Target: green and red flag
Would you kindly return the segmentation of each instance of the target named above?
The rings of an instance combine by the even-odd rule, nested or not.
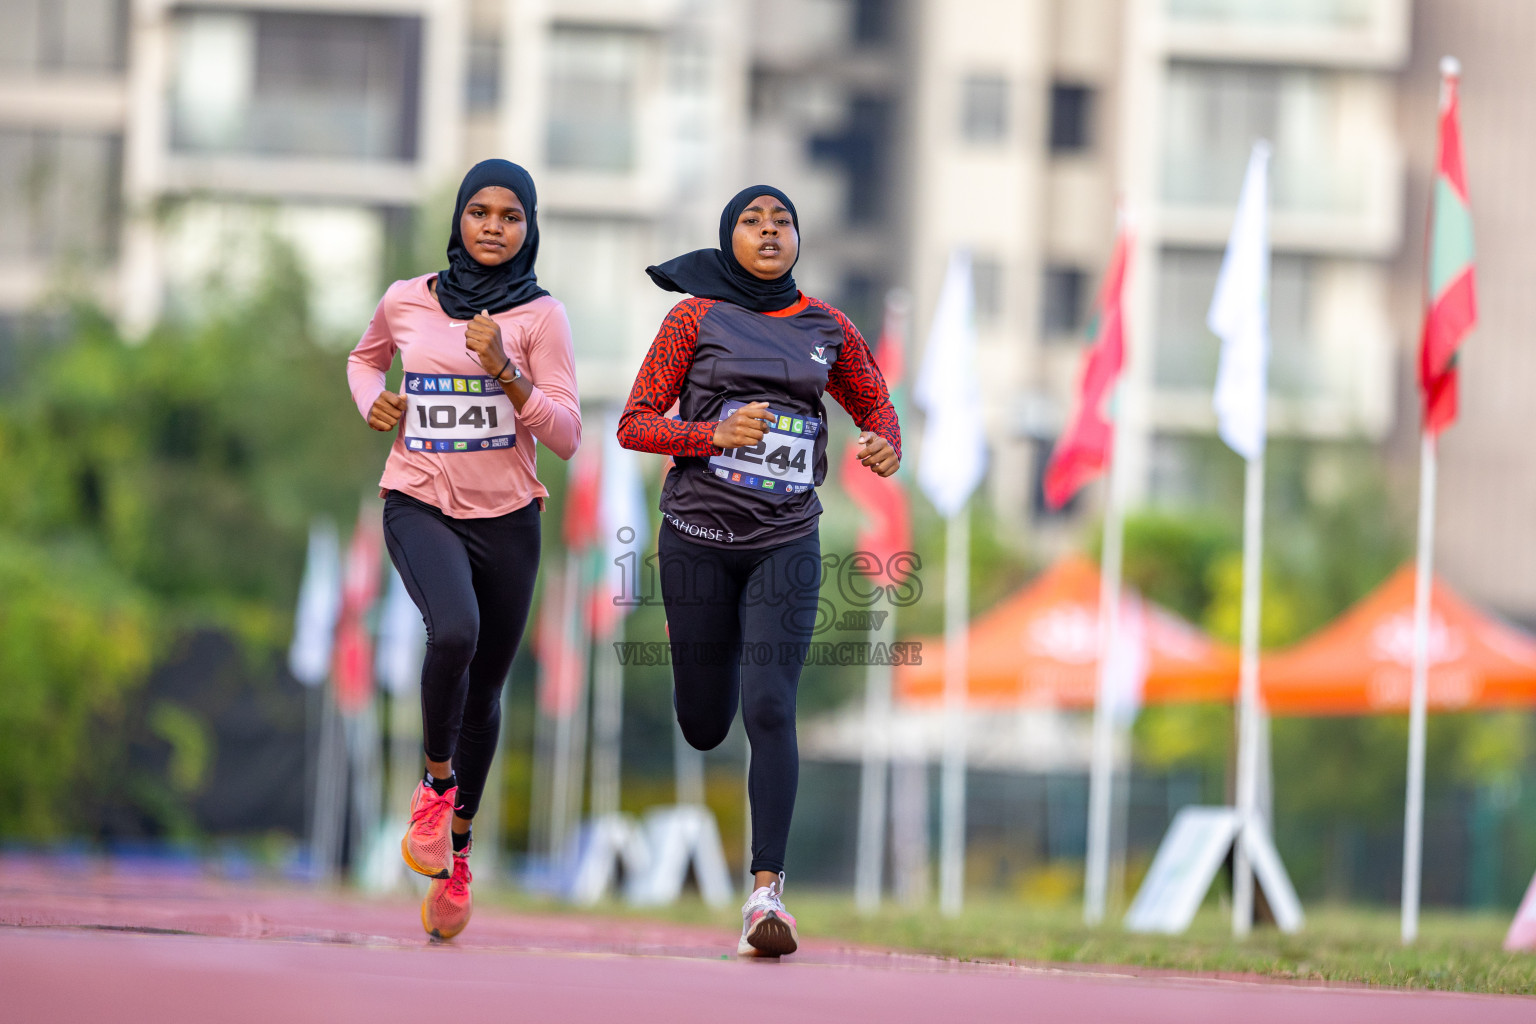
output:
[[[1459,66],[1451,57],[1442,61],[1442,84],[1440,95],[1437,167],[1432,189],[1426,267],[1426,312],[1419,356],[1420,384],[1424,400],[1423,431],[1436,436],[1455,420],[1457,413],[1457,349],[1477,321],[1473,229],[1461,142],[1459,107]]]
[[[1089,335],[1095,340],[1085,356],[1078,403],[1074,416],[1053,450],[1043,479],[1047,506],[1057,510],[1066,504],[1084,485],[1102,473],[1110,460],[1114,431],[1108,407],[1125,360],[1125,336],[1123,316],[1123,291],[1131,244],[1131,231],[1122,224],[1089,328]]]

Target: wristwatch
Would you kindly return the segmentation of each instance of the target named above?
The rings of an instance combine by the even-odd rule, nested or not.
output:
[[[510,379],[504,379],[499,376],[496,378],[499,383],[506,384],[511,384],[523,377],[521,370],[514,362],[510,367],[511,376]],[[507,372],[504,368],[503,373]]]

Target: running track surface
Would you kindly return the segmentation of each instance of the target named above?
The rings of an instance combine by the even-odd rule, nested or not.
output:
[[[733,933],[645,922],[478,911],[467,932],[450,944],[427,942],[410,897],[367,900],[294,888],[242,886],[195,879],[49,870],[46,865],[0,861],[0,1021],[113,1022],[272,1022],[508,1021],[562,1024],[773,1020],[784,1024],[1019,1021],[1097,1024],[1220,1021],[1241,1024],[1471,1021],[1480,1024],[1536,1021],[1536,999],[1343,988],[1089,969],[961,963],[816,940],[810,920],[800,953],[781,962],[737,960]]]

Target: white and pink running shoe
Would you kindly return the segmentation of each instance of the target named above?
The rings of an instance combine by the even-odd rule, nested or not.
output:
[[[795,918],[787,912],[782,901],[784,875],[782,871],[775,883],[755,889],[743,907],[743,930],[738,946],[738,956],[777,957],[794,953],[798,946]]]

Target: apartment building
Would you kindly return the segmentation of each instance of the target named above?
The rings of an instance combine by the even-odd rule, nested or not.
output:
[[[1039,470],[1070,399],[1088,296],[1112,244],[1115,186],[1113,118],[1120,0],[1018,3],[1011,0],[762,0],[755,5],[748,157],[798,197],[806,249],[797,276],[812,290],[839,302],[868,333],[879,325],[881,295],[894,285],[912,292],[909,372],[915,372],[950,252],[965,249],[972,263],[985,412],[993,461],[985,499],[1023,542],[1039,508]],[[770,30],[775,24],[799,26],[792,46]],[[908,455],[919,453],[919,433],[909,432]]]
[[[1124,451],[1132,495],[1155,503],[1198,504],[1209,485],[1208,457],[1221,458],[1205,441],[1215,433],[1211,397],[1219,346],[1204,324],[1248,156],[1256,138],[1271,142],[1271,439],[1321,442],[1382,439],[1394,421],[1395,339],[1391,311],[1391,267],[1403,237],[1403,156],[1396,125],[1395,76],[1408,57],[1407,0],[1130,0],[1126,12],[1120,178],[1138,226],[1129,316],[1133,329]],[[1326,480],[1327,443],[1308,448],[1310,481]]]
[[[318,281],[311,304],[321,326],[343,341],[365,322],[382,287],[390,254],[414,210],[425,207],[447,217],[459,175],[475,159],[502,154],[530,166],[541,186],[541,277],[570,307],[585,394],[596,402],[621,397],[666,300],[643,276],[642,266],[684,244],[702,244],[714,235],[713,199],[727,187],[747,69],[733,56],[734,4],[691,0],[258,0],[6,0],[8,30],[0,50],[0,318],[35,307],[66,279],[83,282],[132,329],[143,329],[163,314],[189,310],[260,272],[262,235],[283,239]],[[58,231],[58,210],[89,210]]]
[[[873,334],[889,287],[914,292],[913,347],[920,347],[949,249],[972,251],[995,467],[990,499],[1007,520],[1028,522],[1039,465],[1069,399],[1085,300],[1110,245],[1114,189],[1112,100],[1119,0],[1019,4],[1006,0],[427,0],[7,0],[19,28],[0,53],[0,317],[35,306],[66,273],[88,282],[132,329],[216,297],[209,281],[236,282],[260,268],[259,235],[280,235],[326,288],[313,296],[318,320],[343,340],[370,311],[405,217],[425,203],[444,210],[461,168],[480,156],[507,154],[530,166],[541,186],[541,279],[569,305],[586,396],[599,402],[621,396],[668,300],[639,271],[646,263],[712,241],[719,203],[749,179],[779,182],[798,199],[806,240],[798,277],[808,292],[832,299]],[[46,218],[68,192],[100,207],[88,230],[63,243]]]
[[[1213,445],[1209,394],[1217,349],[1203,323],[1250,140],[1261,135],[1273,142],[1271,437],[1303,441],[1299,487],[1322,499],[1349,489],[1339,442],[1366,442],[1380,454],[1404,510],[1416,499],[1419,421],[1416,360],[1423,313],[1425,232],[1435,152],[1440,57],[1455,54],[1463,64],[1463,130],[1478,249],[1480,321],[1462,362],[1462,418],[1441,440],[1436,569],[1468,597],[1527,623],[1536,622],[1536,485],[1528,442],[1536,369],[1526,327],[1536,315],[1536,294],[1521,279],[1533,265],[1529,244],[1536,222],[1528,181],[1536,160],[1536,116],[1530,106],[1536,9],[1521,0],[1129,0],[1125,7],[1120,179],[1132,206],[1148,212],[1138,245],[1131,323],[1143,325],[1133,340],[1127,452],[1134,492],[1151,502],[1195,504],[1210,498],[1207,461],[1227,455]]]
[[[964,248],[972,260],[984,403],[993,459],[985,499],[1023,542],[1048,548],[1069,545],[1102,494],[1092,490],[1062,515],[1043,508],[1039,481],[1047,455],[1072,406],[1087,321],[1123,208],[1137,237],[1129,300],[1132,354],[1122,401],[1126,419],[1120,444],[1133,502],[1200,504],[1208,499],[1204,457],[1215,428],[1209,401],[1218,349],[1204,322],[1250,146],[1260,137],[1273,143],[1274,335],[1272,430],[1276,437],[1315,441],[1382,440],[1393,423],[1396,359],[1391,268],[1403,242],[1403,165],[1394,88],[1408,56],[1408,0],[801,0],[756,6],[757,16],[816,26],[793,51],[760,49],[753,59],[753,130],[777,142],[748,148],[798,154],[774,165],[806,201],[808,225],[836,224],[837,241],[823,250],[835,265],[805,268],[850,304],[892,282],[913,291],[914,350],[921,349],[950,251]],[[792,123],[809,141],[796,151]]]

